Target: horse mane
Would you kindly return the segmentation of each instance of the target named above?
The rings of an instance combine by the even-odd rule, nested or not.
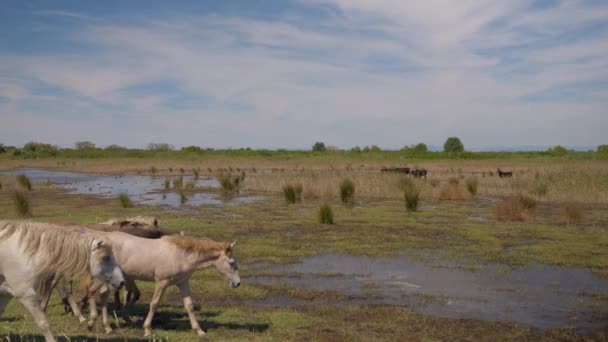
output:
[[[26,255],[35,258],[37,267],[36,275],[52,273],[58,273],[63,275],[72,276],[84,273],[88,270],[90,260],[91,248],[94,238],[93,236],[87,235],[80,231],[46,223],[42,223],[26,221],[0,221],[0,241],[7,239],[15,234],[19,234],[19,244],[23,249]],[[108,245],[103,247],[109,249]]]
[[[174,245],[185,253],[190,255],[194,254],[200,257],[207,258],[217,257],[221,252],[226,250],[227,244],[209,239],[197,239],[185,238],[179,235],[169,235],[162,238]]]

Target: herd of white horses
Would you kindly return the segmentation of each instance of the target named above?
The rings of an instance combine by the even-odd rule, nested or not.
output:
[[[29,312],[47,341],[55,341],[45,311],[53,289],[57,290],[65,304],[80,322],[86,321],[72,295],[72,280],[79,279],[86,292],[83,301],[89,303],[89,315],[88,328],[92,329],[98,316],[95,294],[99,294],[104,330],[109,334],[112,330],[108,321],[107,304],[109,296],[114,291],[116,304],[120,303],[119,289],[124,285],[127,291],[125,306],[134,303],[140,296],[134,280],[154,282],[155,286],[148,314],[143,325],[145,337],[152,334],[152,319],[166,289],[172,284],[178,287],[193,330],[200,336],[205,335],[194,313],[189,280],[194,271],[212,266],[228,278],[231,288],[239,287],[240,279],[237,264],[232,255],[234,243],[223,243],[207,239],[189,238],[162,230],[159,226],[157,218],[138,217],[133,219],[113,220],[87,227],[66,223],[42,223],[27,221],[0,221],[0,317],[12,298],[17,298]]]

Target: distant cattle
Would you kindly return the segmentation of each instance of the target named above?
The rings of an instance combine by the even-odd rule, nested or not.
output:
[[[381,171],[383,173],[388,173],[390,172],[395,173],[399,173],[410,174],[410,168],[406,167],[397,167],[395,168],[382,168]]]
[[[414,170],[410,170],[410,174],[415,178],[420,178],[424,177],[425,181],[428,171],[425,169],[412,169]]]
[[[504,172],[506,171],[501,171],[499,167],[497,170],[497,172],[500,178],[511,177],[513,176],[513,172],[512,171]]]

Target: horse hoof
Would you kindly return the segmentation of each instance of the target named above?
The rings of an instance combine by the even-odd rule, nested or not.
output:
[[[202,337],[206,336],[206,333],[201,329],[196,329],[195,331],[198,336]]]
[[[105,333],[107,334],[111,334],[113,330],[112,328],[108,327],[106,328],[105,329]]]
[[[86,318],[81,316],[81,317],[78,318],[79,323],[81,324],[85,322],[86,320]]]
[[[147,330],[145,330],[144,333],[144,337],[150,337],[151,335],[151,331]]]

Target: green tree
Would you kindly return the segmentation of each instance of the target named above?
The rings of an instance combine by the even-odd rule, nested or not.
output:
[[[326,147],[324,143],[322,142],[315,142],[315,143],[312,148],[312,151],[319,151],[321,152],[326,151]]]
[[[96,147],[96,146],[93,142],[87,141],[79,141],[75,143],[75,148],[78,150],[88,150],[95,149]]]
[[[148,150],[155,151],[162,151],[166,152],[167,151],[171,151],[174,149],[172,145],[165,143],[150,143],[148,146]]]
[[[464,146],[460,139],[457,137],[449,137],[444,144],[444,152],[463,152],[464,150]]]
[[[422,143],[417,143],[419,144],[411,145],[407,146],[409,145],[404,146],[401,150],[407,152],[427,152],[428,150],[428,148],[426,144]]]
[[[604,153],[608,153],[608,144],[602,144],[604,145],[599,145],[597,148],[597,152]]]
[[[556,145],[548,149],[547,152],[552,153],[550,154],[562,155],[566,154],[568,151],[566,148],[560,145]]]

